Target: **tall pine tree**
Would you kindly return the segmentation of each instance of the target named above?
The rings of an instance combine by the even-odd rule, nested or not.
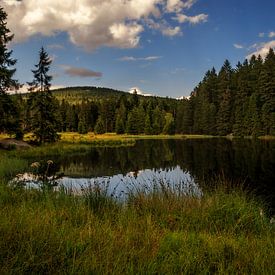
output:
[[[48,75],[49,70],[50,68],[51,60],[44,48],[42,47],[39,53],[39,62],[35,65],[35,69],[32,71],[34,76],[34,80],[29,83],[29,91],[31,91],[28,101],[28,105],[30,109],[31,117],[30,125],[36,141],[39,143],[52,142],[56,141],[58,138],[57,129],[58,131],[58,117],[57,115],[58,105],[50,90],[52,76]]]
[[[18,89],[18,83],[13,77],[16,69],[12,67],[16,64],[16,60],[11,57],[12,51],[7,49],[7,44],[12,41],[13,37],[6,25],[7,15],[3,8],[0,6],[0,132],[3,131],[10,133],[16,133],[17,137],[22,137],[19,121],[19,111],[15,104],[11,98],[6,92],[10,89]]]

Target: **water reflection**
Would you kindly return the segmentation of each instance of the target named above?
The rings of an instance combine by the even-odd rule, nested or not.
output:
[[[178,166],[172,169],[158,169],[160,170],[152,169],[148,169],[127,173],[126,175],[120,174],[109,177],[81,178],[73,178],[65,177],[59,181],[61,185],[72,190],[76,193],[80,193],[87,188],[92,187],[97,185],[106,190],[108,195],[122,200],[127,198],[129,194],[132,194],[138,192],[148,193],[153,191],[160,190],[163,188],[185,196],[191,196],[202,197],[202,191],[190,176],[188,173],[184,173],[181,168]]]
[[[127,181],[137,178],[136,184],[147,183],[144,175],[153,173],[156,177],[161,170],[160,176],[165,171],[167,177],[172,181],[176,181],[175,173],[181,176],[183,183],[187,177],[193,180],[202,190],[209,188],[208,184],[212,178],[221,175],[226,179],[236,182],[244,182],[247,187],[254,190],[257,194],[261,196],[274,208],[275,204],[275,141],[248,140],[244,139],[234,140],[218,139],[187,140],[141,140],[137,141],[135,146],[131,147],[111,148],[91,148],[90,152],[84,155],[63,156],[55,159],[56,171],[65,175],[64,182],[73,185],[86,184],[90,181],[108,180],[112,182],[111,187],[114,188],[116,182],[122,179],[123,184],[120,184],[119,190],[124,191]],[[133,173],[130,180],[129,177],[129,172]],[[32,161],[40,161],[36,159]]]

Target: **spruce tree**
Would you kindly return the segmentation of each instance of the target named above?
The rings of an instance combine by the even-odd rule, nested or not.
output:
[[[127,112],[123,98],[120,98],[118,104],[119,107],[118,108],[116,112],[115,133],[116,132],[117,134],[121,134],[125,133],[125,128]]]
[[[115,132],[118,134],[123,134],[125,131],[125,127],[123,119],[121,115],[119,113],[116,118],[115,128]]]
[[[170,113],[166,113],[165,118],[165,123],[163,129],[162,133],[163,132],[165,134],[171,135],[175,134],[175,124],[173,115]]]
[[[190,134],[192,133],[193,121],[193,115],[192,100],[184,100],[184,108],[182,120],[182,127],[180,133],[186,134]]]
[[[79,120],[78,127],[78,131],[80,134],[84,134],[88,133],[90,125],[89,124],[89,113],[88,104],[85,104],[83,101],[81,105],[80,104]]]
[[[144,132],[146,135],[150,135],[152,134],[152,130],[151,121],[150,115],[148,112],[145,117],[145,121]]]
[[[42,47],[39,53],[39,62],[35,65],[35,69],[32,72],[34,76],[34,80],[28,83],[29,85],[29,91],[31,91],[28,101],[28,105],[30,109],[31,117],[30,126],[31,124],[31,131],[33,132],[35,139],[39,144],[47,142],[52,142],[56,141],[59,137],[57,133],[58,125],[58,120],[57,113],[58,105],[50,89],[52,77],[48,73],[50,68],[51,60],[44,48]]]
[[[271,49],[267,55],[264,63],[262,67],[262,70],[259,77],[259,93],[261,105],[261,111],[263,130],[265,135],[270,135],[274,134],[274,128],[275,120],[274,122],[275,112],[275,55],[273,49]]]
[[[164,122],[163,124],[164,120],[163,112],[160,109],[158,105],[153,111],[152,118],[152,133],[156,135],[161,133],[163,128]]]
[[[128,115],[127,119],[126,128],[126,132],[129,134],[138,134],[137,119],[136,121],[137,108],[135,107]]]
[[[232,80],[233,70],[228,60],[226,60],[223,65],[219,73],[218,78],[218,85],[219,101],[220,103],[218,109],[219,107],[217,114],[217,131],[218,135],[226,135],[231,133],[233,128],[232,121],[232,113],[233,93]]]
[[[17,137],[21,137],[22,135],[19,120],[19,111],[15,104],[7,92],[10,89],[17,89],[19,85],[17,81],[13,77],[16,69],[12,67],[16,64],[16,59],[11,58],[12,51],[7,49],[7,44],[12,41],[13,37],[6,25],[7,15],[3,8],[0,6],[0,132],[5,131],[9,133],[16,133]]]
[[[97,120],[94,131],[95,131],[96,134],[102,134],[106,132],[105,129],[104,121],[101,115],[100,115]]]

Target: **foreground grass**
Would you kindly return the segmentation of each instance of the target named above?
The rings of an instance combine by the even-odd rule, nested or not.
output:
[[[104,195],[104,192],[92,188],[86,192],[84,196],[75,196],[66,191],[56,192],[41,192],[37,190],[26,190],[18,188],[9,188],[3,182],[0,186],[0,274],[40,274],[44,273],[79,274],[204,274],[212,273],[225,274],[271,274],[275,269],[275,238],[274,225],[264,213],[262,205],[240,190],[227,192],[225,188],[207,194],[202,198],[189,198],[171,190],[155,191],[147,195],[142,192],[131,195],[125,204],[120,203]]]

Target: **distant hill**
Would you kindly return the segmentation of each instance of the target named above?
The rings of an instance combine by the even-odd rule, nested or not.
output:
[[[52,90],[53,93],[56,98],[60,101],[64,100],[70,104],[75,104],[88,101],[99,101],[105,99],[117,99],[121,97],[122,96],[124,96],[129,99],[130,98],[134,96],[134,94],[109,88],[97,87],[85,86],[81,86],[83,87],[69,87]],[[157,98],[161,100],[167,100],[167,98],[155,96],[145,96],[137,94],[139,98],[143,98],[145,100],[149,100],[153,98]],[[172,101],[176,99],[168,98]]]
[[[112,89],[108,88],[94,87],[85,86],[81,87],[69,87],[52,90],[53,93],[56,98],[60,101],[65,100],[69,103],[79,103],[83,101],[97,101],[102,99],[111,98],[118,98],[122,96],[122,95],[129,96],[129,94],[125,92]]]
[[[104,100],[115,100],[115,101],[119,100],[122,95],[128,100],[134,97],[135,95],[134,93],[117,90],[109,88],[102,87],[86,86],[77,86],[75,87],[68,87],[55,89],[51,90],[53,94],[57,99],[60,103],[64,99],[67,103],[72,104],[80,104],[83,102],[98,102]],[[146,94],[146,95],[141,94],[137,93],[137,96],[141,101],[146,102],[157,100],[159,102],[165,102],[176,103],[179,99],[168,97],[162,97],[153,95],[151,96]],[[10,94],[16,97],[20,95],[25,99],[29,93],[22,93],[18,94]]]

